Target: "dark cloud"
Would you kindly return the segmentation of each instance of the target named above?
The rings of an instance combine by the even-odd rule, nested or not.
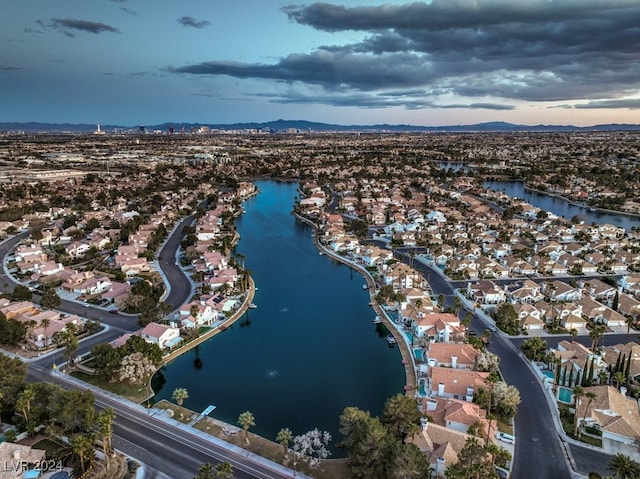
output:
[[[611,99],[613,100],[592,101],[587,103],[579,104],[574,105],[573,108],[578,109],[640,109],[640,99]]]
[[[35,29],[27,27],[25,27],[24,30],[25,33],[38,33],[40,34],[45,33],[41,30]]]
[[[190,27],[200,29],[204,28],[210,25],[210,22],[206,20],[197,20],[190,16],[184,16],[176,20],[184,27]]]
[[[73,31],[78,31],[96,34],[107,32],[115,33],[119,33],[119,30],[109,25],[103,23],[77,19],[68,18],[64,19],[60,19],[52,18],[47,26],[60,30],[65,36],[74,37]]]
[[[16,71],[21,70],[21,68],[13,65],[8,65],[0,64],[0,71]]]
[[[356,43],[323,46],[310,53],[291,54],[271,64],[253,64],[218,61],[206,62],[168,69],[175,73],[231,76],[238,78],[258,78],[320,86],[326,92],[356,93],[419,89],[424,100],[411,100],[434,105],[442,94],[483,99],[460,107],[469,108],[471,104],[494,109],[508,108],[492,102],[483,102],[487,97],[529,101],[564,101],[594,98],[618,98],[639,93],[640,79],[640,3],[636,0],[530,0],[526,2],[511,0],[434,0],[429,3],[413,3],[364,7],[350,7],[320,3],[303,6],[287,6],[282,9],[291,21],[327,32],[351,31],[364,32],[364,38]]]
[[[135,11],[129,8],[125,7],[120,7],[120,10],[130,15],[134,16],[138,15],[137,11]]]

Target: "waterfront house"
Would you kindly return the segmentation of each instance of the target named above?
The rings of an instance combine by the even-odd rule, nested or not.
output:
[[[139,331],[139,335],[148,342],[153,344],[157,344],[160,348],[162,350],[173,347],[182,341],[180,337],[180,330],[166,325],[152,322]]]
[[[481,372],[464,369],[456,369],[445,367],[430,367],[428,374],[428,396],[432,397],[436,396],[446,398],[453,398],[462,400],[472,402],[475,394],[479,388],[489,389],[489,383],[487,382],[488,372]]]
[[[460,326],[460,321],[458,317],[450,313],[432,313],[430,314],[419,314],[411,320],[411,328],[415,336],[425,342],[447,342],[451,341],[455,338],[463,338],[465,329]]]
[[[472,369],[475,367],[477,358],[479,354],[478,350],[472,346],[466,343],[453,343],[431,342],[426,346],[425,357],[426,361],[430,367],[438,367],[442,366],[449,367],[456,369]]]

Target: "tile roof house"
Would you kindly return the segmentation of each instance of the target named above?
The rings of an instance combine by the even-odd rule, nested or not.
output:
[[[490,384],[486,381],[490,373],[461,369],[455,369],[443,367],[433,367],[429,369],[428,377],[429,379],[429,397],[437,396],[447,398],[459,399],[471,402],[480,387],[488,389]]]
[[[613,386],[605,385],[591,386],[584,389],[585,393],[592,392],[596,394],[596,398],[591,403],[583,397],[579,402],[577,409],[578,421],[588,426],[594,427],[602,432],[603,448],[607,442],[614,448],[619,444],[634,445],[640,438],[640,413],[636,400],[626,397],[624,389],[620,391]]]
[[[405,441],[415,444],[427,457],[435,476],[439,477],[444,475],[447,467],[458,462],[458,455],[465,446],[467,439],[474,437],[465,433],[436,424],[428,423],[426,417],[422,422],[422,430]],[[484,445],[484,440],[480,438],[476,438],[481,445]]]
[[[161,350],[175,346],[177,343],[181,342],[180,333],[180,329],[153,322],[151,322],[140,331],[139,335],[149,343],[157,344]]]

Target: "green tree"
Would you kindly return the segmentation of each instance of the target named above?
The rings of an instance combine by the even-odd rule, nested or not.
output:
[[[276,442],[283,446],[283,454],[287,454],[288,447],[292,440],[293,440],[294,436],[292,432],[289,428],[281,428],[276,437]]]
[[[49,417],[49,425],[54,433],[67,436],[71,436],[93,430],[96,424],[97,414],[94,405],[94,397],[92,392],[88,389],[83,391],[77,390],[71,390],[67,391],[61,388],[52,389],[51,397],[49,403],[50,412]]]
[[[216,478],[223,479],[232,479],[234,472],[233,468],[229,462],[224,461],[217,464],[215,468],[215,474]]]
[[[105,409],[100,413],[98,415],[98,419],[99,431],[102,437],[103,451],[105,456],[109,454],[113,451],[112,445],[113,427],[113,422],[115,418],[115,413],[113,409],[109,407]]]
[[[15,402],[19,394],[25,388],[27,373],[27,364],[22,361],[18,358],[10,358],[0,353],[0,411],[14,411],[15,407]]]
[[[95,459],[95,451],[93,445],[93,435],[89,434],[80,434],[71,439],[71,447],[73,454],[80,460],[80,474],[83,475],[90,469]]]
[[[593,400],[597,398],[597,394],[592,391],[588,391],[584,395],[588,400],[586,405],[585,408],[583,417],[580,430],[579,431],[580,435],[582,434],[582,430],[584,429],[589,408]],[[576,413],[577,415],[577,411],[576,409]]]
[[[239,415],[238,424],[243,428],[245,436],[245,440],[247,444],[249,443],[248,432],[249,428],[255,426],[255,419],[253,415],[250,411],[245,411]]]
[[[71,368],[74,362],[76,353],[79,345],[78,339],[76,335],[77,329],[75,323],[68,323],[63,330],[59,332],[61,336],[62,343],[65,349],[63,356],[67,363],[67,369]]]
[[[517,313],[515,310],[514,306],[508,303],[502,303],[497,308],[493,314],[493,318],[497,325],[501,329],[511,334],[514,334],[519,331],[519,322]]]
[[[198,470],[197,475],[193,478],[196,479],[214,479],[213,472],[213,468],[211,464],[209,463],[204,463],[206,464],[202,464]]]
[[[26,427],[32,437],[34,433],[34,425],[31,417],[30,416],[31,408],[31,404],[35,397],[35,391],[33,386],[30,384],[24,388],[18,396],[16,403],[16,409],[20,411],[23,417]]]
[[[533,361],[540,361],[544,356],[548,349],[548,345],[547,341],[537,336],[527,339],[522,343],[521,348],[524,355],[529,359]]]
[[[40,305],[44,308],[48,309],[52,309],[57,307],[61,305],[61,300],[59,296],[53,287],[47,286],[44,290],[43,294],[40,301]]]
[[[173,391],[172,395],[172,399],[176,401],[176,402],[180,408],[180,418],[184,418],[184,413],[182,405],[183,405],[184,400],[188,398],[189,396],[188,391],[184,388],[177,388]]]
[[[340,429],[343,439],[339,446],[345,449],[349,456],[349,464],[352,475],[358,479],[384,477],[386,463],[388,459],[389,446],[394,440],[382,423],[377,418],[373,418],[366,412],[354,407],[346,407],[340,417]]]
[[[47,330],[51,323],[51,320],[48,318],[43,318],[40,323],[43,329],[43,344],[45,349],[49,348],[48,347],[48,339]]]
[[[573,435],[578,437],[578,411],[581,399],[584,395],[584,390],[582,386],[576,385],[573,389],[572,393],[573,395],[575,413],[574,414],[574,422],[573,426],[574,430]]]
[[[91,353],[93,360],[93,367],[98,375],[107,380],[111,380],[115,372],[120,368],[122,357],[121,352],[118,350],[121,348],[115,348],[107,343],[101,343],[96,345],[91,349]]]
[[[398,393],[390,398],[386,401],[381,421],[392,435],[399,439],[403,440],[408,436],[412,435],[419,430],[420,420],[421,416],[416,399],[408,397],[402,393]]]
[[[499,479],[493,463],[494,460],[492,455],[487,453],[486,449],[477,438],[468,438],[463,448],[458,455],[458,462],[448,467],[445,473],[446,479]]]
[[[31,301],[33,297],[33,294],[30,289],[26,286],[19,284],[21,285],[16,285],[11,295],[11,300],[16,301]]]
[[[614,476],[613,477],[617,479],[637,479],[640,475],[640,464],[627,455],[620,453],[614,455],[610,461],[609,461],[607,469],[613,472]]]

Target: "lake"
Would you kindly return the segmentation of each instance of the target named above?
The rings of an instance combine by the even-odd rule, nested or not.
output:
[[[241,239],[235,250],[245,256],[245,267],[250,270],[258,289],[254,301],[258,309],[251,309],[229,329],[163,367],[154,380],[157,394],[154,400],[170,399],[175,388],[184,387],[190,393],[183,406],[199,412],[211,404],[217,406],[211,416],[235,425],[240,413],[249,410],[254,414],[256,425],[251,431],[274,440],[280,428],[289,427],[296,436],[315,428],[331,432],[333,457],[342,456],[334,444],[339,441],[339,416],[346,406],[355,406],[379,416],[387,398],[403,390],[405,375],[399,350],[388,346],[385,340],[386,330],[372,323],[375,314],[369,305],[369,292],[362,290],[363,278],[350,268],[318,253],[313,243],[312,228],[297,221],[291,213],[298,184],[269,181],[256,181],[260,193],[244,203],[246,211],[236,222]]]

